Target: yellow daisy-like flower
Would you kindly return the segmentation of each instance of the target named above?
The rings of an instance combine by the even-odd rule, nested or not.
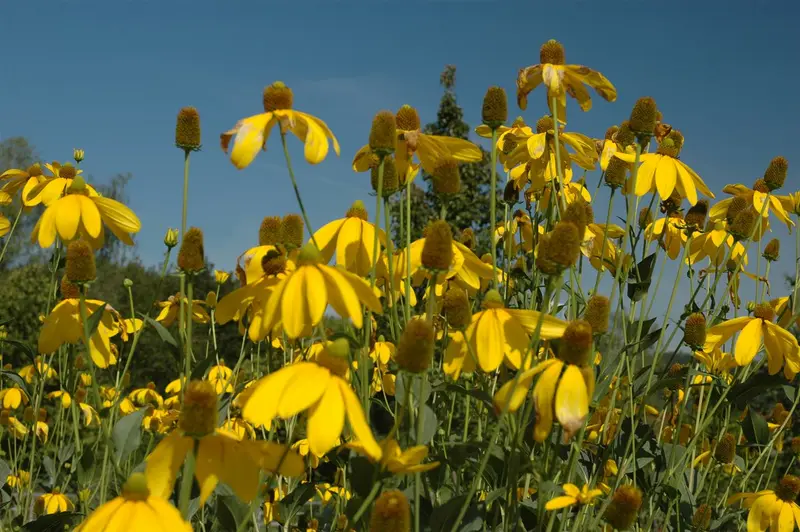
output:
[[[146,387],[134,389],[128,396],[131,401],[137,406],[142,407],[152,405],[160,408],[163,404],[163,398],[156,390],[155,383],[149,382]]]
[[[800,347],[796,338],[790,332],[773,322],[775,315],[775,311],[769,303],[763,303],[756,306],[753,315],[730,319],[708,329],[704,351],[708,351],[723,344],[737,332],[739,333],[734,350],[734,356],[737,363],[741,366],[747,365],[753,360],[760,349],[763,341],[767,356],[768,370],[771,375],[777,374],[783,366],[786,378],[790,380],[800,371]]]
[[[128,245],[134,245],[130,234],[137,233],[141,228],[141,223],[133,211],[118,201],[100,196],[91,186],[85,183],[80,176],[73,179],[56,178],[40,185],[41,191],[36,197],[47,207],[31,233],[31,242],[37,242],[43,248],[48,248],[54,243],[57,235],[65,243],[82,237],[89,241],[94,249],[102,247],[104,240],[104,224],[120,240]],[[32,193],[37,194],[36,188]]]
[[[9,411],[4,410],[0,419],[0,425],[5,426],[7,431],[15,438],[20,440],[25,439],[29,432],[29,429],[15,417],[8,415]]]
[[[211,384],[206,381],[191,381],[186,389],[178,428],[161,441],[156,448],[146,459],[147,486],[152,493],[166,499],[172,492],[176,477],[187,453],[196,452],[195,476],[200,486],[200,504],[204,503],[211,494],[219,481],[224,482],[244,501],[248,502],[257,496],[260,469],[277,470],[284,476],[301,476],[304,470],[302,459],[283,445],[272,442],[238,440],[217,429],[217,395]]]
[[[565,495],[556,497],[548,501],[544,508],[549,511],[561,509],[574,505],[578,505],[593,504],[594,499],[604,494],[601,489],[590,489],[588,484],[584,484],[582,488],[578,488],[575,484],[567,483],[562,486]]]
[[[46,398],[54,400],[58,400],[62,408],[66,409],[70,407],[72,403],[72,399],[69,393],[63,390],[57,390],[47,394]]]
[[[28,405],[29,399],[25,391],[16,385],[12,387],[0,390],[0,404],[2,404],[2,408],[8,410],[12,410],[17,408],[21,405]]]
[[[697,385],[702,384],[707,384],[713,381],[713,376],[717,376],[730,384],[734,378],[730,372],[738,366],[734,357],[728,353],[722,352],[717,346],[709,351],[696,351],[693,355],[695,359],[703,365],[707,375],[697,374],[693,380],[693,384]]]
[[[10,231],[11,223],[4,215],[0,214],[0,237],[5,236]]]
[[[73,344],[84,341],[83,334],[83,326],[80,314],[79,299],[64,299],[58,303],[44,320],[38,339],[38,351],[42,354],[54,353],[61,345],[68,343]],[[101,368],[105,368],[116,363],[117,358],[114,350],[111,346],[110,338],[119,333],[120,327],[109,307],[103,301],[86,299],[86,316],[90,316],[100,308],[106,307],[102,317],[97,328],[90,338],[90,355],[95,365]]]
[[[288,275],[276,285],[265,303],[261,330],[263,335],[269,333],[280,321],[288,338],[298,338],[310,327],[314,327],[322,320],[326,308],[329,304],[340,316],[351,319],[355,327],[361,329],[363,322],[362,304],[377,314],[382,313],[382,306],[377,296],[366,281],[347,271],[322,264],[320,253],[313,244],[309,243],[303,248],[298,256],[297,269]]]
[[[157,496],[152,495],[147,485],[147,480],[142,473],[133,473],[123,487],[122,494],[99,507],[84,520],[77,528],[76,532],[124,530],[163,530],[191,532],[192,528],[190,524],[182,519],[180,512],[165,499]]]
[[[147,414],[142,418],[142,426],[144,430],[161,434],[165,434],[169,432],[174,428],[179,416],[179,412],[174,410],[166,410],[162,408],[154,408],[150,407]]]
[[[19,169],[9,169],[0,174],[0,197],[4,198],[4,201],[0,201],[0,204],[10,203],[13,197],[22,190],[21,198],[23,205],[29,205],[25,200],[28,193],[37,185],[47,179],[43,174],[41,165],[37,163],[29,167],[25,170]],[[53,163],[55,166],[59,163]]]
[[[234,390],[232,374],[233,375],[232,369],[227,367],[223,361],[220,361],[220,363],[211,367],[208,374],[207,379],[214,387],[217,394],[220,395],[224,393],[232,393]]]
[[[607,268],[613,276],[616,272],[616,267],[619,251],[614,241],[623,237],[625,233],[624,229],[614,224],[603,225],[592,223],[587,225],[586,231],[581,249],[582,254],[588,258],[592,266],[597,270],[603,271]]]
[[[40,357],[37,357],[35,365],[31,364],[25,366],[18,371],[18,374],[30,385],[35,379],[42,377],[47,380],[57,377],[57,372],[48,364],[42,361]]]
[[[34,506],[34,510],[37,515],[48,515],[63,512],[73,511],[75,507],[74,503],[56,487],[49,493],[45,493],[38,497]]]
[[[733,197],[722,200],[709,210],[709,217],[714,220],[725,219],[728,209],[735,197],[743,197],[752,205],[756,212],[762,214],[761,233],[752,237],[757,240],[769,226],[768,221],[770,212],[790,229],[795,223],[790,219],[781,196],[771,194],[761,178],[754,185],[752,189],[742,184],[726,185],[722,190]]]
[[[186,380],[185,376],[182,376],[168,383],[165,389],[165,394],[172,395],[178,394],[184,385]]]
[[[544,315],[536,311],[505,308],[501,296],[493,290],[487,293],[483,302],[483,309],[474,315],[463,336],[463,343],[458,349],[461,357],[471,357],[470,351],[476,355],[479,367],[486,372],[493,372],[505,360],[509,366],[515,369],[520,368],[530,343],[530,334],[534,333],[541,319],[540,340],[560,338],[566,329],[567,323],[553,316]],[[455,344],[462,340],[451,336],[450,341]],[[533,357],[528,357],[529,364]]]
[[[26,471],[22,470],[17,470],[16,473],[10,473],[6,478],[6,484],[12,488],[17,488],[21,489],[22,487],[27,486],[30,482],[30,473]]]
[[[500,223],[496,227],[494,235],[494,244],[496,245],[501,242],[505,242],[504,249],[507,249],[509,257],[515,255],[520,246],[524,252],[529,253],[533,250],[534,240],[533,226],[529,215],[520,209],[517,209],[513,214],[508,224]],[[536,227],[539,235],[544,234],[544,228],[540,225]],[[506,240],[506,235],[510,235],[508,240]]]
[[[230,277],[230,273],[225,271],[215,270],[213,271],[215,282],[219,285],[225,284]]]
[[[681,160],[677,158],[682,144],[682,136],[674,129],[671,134],[680,139],[677,144],[667,146],[663,143],[674,143],[673,137],[667,137],[655,153],[640,154],[640,164],[637,174],[634,193],[638,196],[657,191],[662,200],[668,200],[676,189],[680,197],[687,199],[692,206],[698,202],[698,192],[710,198],[715,197],[698,174]],[[628,163],[635,163],[635,154],[617,151],[614,156]]]
[[[727,500],[728,505],[734,504],[741,501],[744,507],[750,509],[747,520],[747,532],[762,532],[768,530],[775,532],[792,532],[796,527],[800,529],[800,505],[795,501],[800,491],[800,478],[793,475],[785,475],[774,490],[764,490],[754,493],[741,493],[734,495]]]
[[[165,301],[155,303],[161,309],[155,319],[166,327],[171,326],[178,317],[180,308],[180,293],[171,296]],[[192,318],[195,323],[206,324],[210,322],[210,317],[205,307],[206,301],[193,299],[192,310]],[[184,308],[188,311],[188,300],[184,298]]]
[[[347,379],[349,363],[346,356],[329,351],[332,343],[318,353],[314,362],[300,362],[287,366],[257,381],[247,392],[242,409],[243,418],[256,425],[269,425],[275,417],[287,419],[309,409],[306,434],[311,452],[319,456],[323,455],[337,444],[347,417],[354,437],[361,442],[368,455],[378,461],[383,453],[372,435],[360,402]]]
[[[616,89],[609,80],[600,73],[585,66],[564,64],[565,54],[563,46],[555,40],[551,40],[542,45],[540,52],[540,63],[535,65],[520,69],[517,80],[517,101],[520,109],[525,110],[527,106],[527,95],[542,83],[547,87],[547,101],[552,114],[552,99],[556,98],[557,114],[560,122],[566,122],[566,95],[576,99],[583,111],[587,111],[591,109],[592,104],[590,95],[584,84],[590,86],[606,101],[615,102],[617,95]]]
[[[397,441],[392,438],[388,438],[380,442],[380,446],[382,451],[382,456],[379,462],[382,467],[393,474],[412,474],[429,471],[439,466],[440,462],[436,461],[424,464],[422,463],[426,458],[429,451],[427,445],[420,445],[409,448],[403,451]],[[371,458],[365,448],[358,442],[350,442],[347,447]]]
[[[246,439],[255,440],[256,438],[255,428],[249,423],[243,419],[237,417],[233,417],[226,420],[219,429],[219,431],[228,435],[240,441]]]
[[[679,213],[675,213],[666,217],[660,218],[647,226],[645,230],[645,238],[649,241],[658,241],[660,246],[666,251],[670,259],[676,260],[681,252],[682,247],[686,242],[688,238],[684,230],[685,226],[683,219]]]
[[[448,280],[453,279],[463,288],[473,291],[480,289],[481,279],[493,279],[493,268],[479,259],[469,248],[454,240],[452,244],[453,258],[449,270],[444,274],[437,275],[436,295],[441,295],[444,285]],[[413,286],[420,286],[425,279],[430,278],[430,272],[422,265],[422,253],[426,239],[422,238],[410,244],[411,264],[411,277]],[[404,249],[398,256],[397,271],[401,279],[406,279],[408,267]]]
[[[311,164],[318,164],[324,160],[328,152],[330,138],[337,156],[340,152],[339,143],[325,122],[314,116],[292,109],[293,101],[292,91],[283,82],[276,82],[264,89],[264,112],[241,120],[230,130],[220,135],[223,152],[228,153],[232,139],[234,144],[230,150],[230,160],[239,170],[248,167],[260,150],[265,149],[270,132],[275,125],[279,125],[282,133],[291,132],[305,144],[304,157]]]
[[[333,221],[320,228],[314,235],[314,239],[319,247],[322,260],[327,263],[336,253],[336,265],[365,278],[369,274],[376,259],[373,253],[373,243],[376,229],[374,225],[368,221],[366,209],[361,201],[357,201],[349,209],[345,218]],[[378,240],[383,247],[387,247],[387,238],[385,232],[378,227]]]
[[[742,258],[742,266],[746,266],[748,262],[746,249],[742,243],[737,241],[727,230],[728,224],[724,218],[716,220],[710,220],[704,232],[694,233],[687,252],[688,254],[687,261],[696,264],[705,258],[709,259],[714,266],[718,267],[729,258],[737,262]]]
[[[483,160],[483,153],[480,148],[473,143],[465,139],[422,133],[420,119],[416,109],[408,105],[403,105],[396,114],[396,130],[398,138],[395,154],[395,162],[397,173],[401,183],[405,183],[416,174],[416,169],[412,163],[412,157],[416,155],[424,171],[429,175],[433,175],[439,163],[449,158],[461,162],[475,162]],[[377,157],[367,145],[358,150],[353,160],[352,167],[357,172],[369,172],[377,161]]]

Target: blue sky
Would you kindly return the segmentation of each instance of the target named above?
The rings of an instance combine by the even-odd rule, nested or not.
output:
[[[130,204],[143,221],[137,252],[146,263],[155,264],[161,256],[164,230],[180,223],[183,154],[173,145],[175,113],[184,105],[197,106],[202,117],[204,150],[192,156],[189,223],[204,228],[207,253],[218,266],[232,268],[237,255],[255,243],[262,217],[297,211],[277,136],[249,168],[237,172],[219,148],[217,136],[241,118],[260,112],[262,86],[281,79],[295,90],[295,107],[323,118],[339,138],[343,153],[313,167],[304,162],[298,141],[292,150],[300,187],[315,228],[342,215],[354,199],[369,200],[367,175],[353,173],[349,164],[355,151],[365,143],[373,113],[408,103],[417,107],[424,122],[433,121],[441,94],[439,74],[446,63],[458,66],[456,93],[473,128],[479,121],[482,95],[490,84],[508,89],[512,117],[519,113],[513,98],[517,69],[538,62],[538,47],[552,37],[565,43],[568,62],[584,64],[603,72],[619,89],[615,104],[594,97],[594,108],[586,114],[571,104],[568,128],[594,137],[627,117],[636,98],[647,95],[655,97],[668,122],[683,132],[687,140],[682,156],[717,192],[727,182],[753,183],[775,154],[790,160],[790,181],[800,165],[796,136],[800,115],[796,22],[800,11],[794,2],[735,1],[651,3],[571,1],[551,10],[540,2],[459,1],[436,2],[138,1],[55,1],[4,2],[0,31],[6,44],[0,103],[0,137],[28,136],[45,159],[68,160],[75,146],[86,150],[85,170],[101,181],[118,172],[131,172]],[[546,111],[543,92],[533,92],[525,117],[532,122]],[[781,268],[793,268],[792,259],[785,259]]]

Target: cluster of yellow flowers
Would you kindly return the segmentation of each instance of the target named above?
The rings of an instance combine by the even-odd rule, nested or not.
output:
[[[777,238],[761,247],[773,216],[791,229],[800,215],[800,194],[777,195],[786,182],[788,162],[777,156],[753,185],[727,185],[728,198],[710,206],[714,193],[680,156],[685,137],[665,121],[653,98],[639,98],[629,116],[598,140],[566,129],[568,95],[586,112],[593,106],[588,86],[607,102],[616,101],[616,88],[602,74],[585,66],[566,64],[563,45],[551,39],[541,47],[539,63],[519,70],[516,103],[525,111],[530,93],[543,84],[549,113],[530,125],[520,116],[509,125],[506,92],[497,86],[487,90],[476,135],[491,140],[490,227],[450,227],[446,208],[412,239],[413,186],[422,171],[443,203],[461,190],[461,166],[484,160],[483,150],[469,140],[425,133],[414,107],[376,113],[368,139],[351,161],[354,172],[369,172],[376,200],[372,221],[363,202],[355,201],[342,218],[312,229],[285,143],[289,132],[303,142],[305,160],[314,166],[341,147],[325,121],[295,109],[292,90],[279,81],[264,89],[263,112],[243,119],[221,136],[221,147],[238,170],[250,165],[277,128],[300,213],[263,218],[255,245],[238,256],[234,277],[239,286],[219,296],[232,275],[214,270],[217,291],[195,300],[196,277],[206,268],[202,230],[185,227],[190,155],[201,147],[199,114],[192,107],[180,110],[175,143],[185,154],[182,228],[167,231],[165,268],[181,234],[177,263],[181,291],[158,303],[156,316],[121,312],[90,295],[105,228],[128,245],[142,225],[128,206],[100,195],[72,164],[50,163],[0,174],[0,205],[17,202],[20,212],[41,211],[30,240],[43,248],[55,247],[47,306],[31,365],[5,368],[0,385],[0,446],[9,466],[3,494],[23,522],[34,515],[83,512],[78,530],[190,529],[216,522],[213,510],[197,511],[227,486],[240,502],[239,530],[277,522],[288,529],[398,531],[482,529],[707,529],[792,530],[800,525],[799,438],[784,448],[799,400],[800,345],[791,329],[800,323],[797,293],[769,300],[769,267],[781,254]],[[129,376],[140,334],[152,328],[181,355],[164,393],[154,384],[132,388]],[[239,360],[230,368],[217,354],[215,328],[235,321],[242,338]],[[650,315],[667,259],[678,269],[660,329]],[[778,384],[785,395],[765,417],[749,395]],[[689,295],[678,325],[667,334],[685,267],[689,273]],[[739,317],[741,275],[755,281],[756,298]],[[601,183],[611,190],[605,222],[595,221],[595,203]],[[212,331],[205,355],[195,351],[193,327]],[[70,446],[66,458],[39,457],[37,450]],[[611,223],[617,193],[624,203],[624,225]],[[599,168],[602,177],[594,194],[587,189],[586,173]],[[748,272],[748,250],[754,242],[760,251],[755,271]],[[10,239],[16,224],[0,216],[0,235]],[[658,257],[662,264],[655,287],[651,286]],[[506,175],[499,195],[498,168]],[[396,201],[400,220],[389,217]],[[691,356],[676,358],[683,345]],[[604,280],[612,293],[599,293]]]

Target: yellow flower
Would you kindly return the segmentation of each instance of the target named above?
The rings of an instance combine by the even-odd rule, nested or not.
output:
[[[149,490],[154,494],[167,499],[172,491],[179,470],[187,453],[196,452],[195,476],[200,486],[200,504],[204,503],[211,494],[219,481],[226,483],[245,503],[257,496],[260,469],[274,470],[279,469],[281,474],[287,476],[301,476],[304,470],[302,459],[282,444],[260,441],[240,441],[217,429],[217,394],[208,381],[191,381],[186,389],[178,428],[165,437],[147,458],[145,471]]]
[[[230,151],[231,162],[239,169],[245,168],[252,162],[259,151],[265,148],[271,130],[276,124],[280,126],[281,133],[291,132],[305,143],[305,159],[311,164],[317,164],[324,160],[329,148],[328,138],[332,141],[337,156],[340,152],[338,141],[326,124],[317,117],[292,109],[292,94],[290,89],[281,82],[276,82],[264,89],[264,102],[265,112],[241,120],[230,130],[220,135],[223,152],[228,153],[230,143],[233,138],[233,145]]]
[[[422,464],[428,454],[428,447],[425,445],[414,446],[402,451],[397,441],[392,438],[388,438],[379,443],[383,454],[379,462],[381,466],[393,474],[412,474],[420,472],[425,472],[434,469],[440,465],[438,461]],[[351,442],[346,446],[356,451],[369,457],[369,454],[366,450],[359,442]]]
[[[562,486],[563,490],[566,495],[556,497],[548,501],[544,507],[547,511],[565,508],[569,506],[576,505],[592,504],[595,498],[603,495],[603,491],[599,489],[590,489],[588,484],[584,484],[582,488],[578,488],[575,484],[567,483]]]
[[[83,325],[81,319],[78,299],[66,299],[59,302],[44,320],[43,325],[39,333],[38,344],[38,353],[45,354],[54,352],[62,345],[67,343],[74,344],[79,342],[83,343]],[[106,307],[102,317],[97,328],[90,338],[90,355],[95,365],[101,368],[105,368],[116,363],[116,356],[109,339],[119,333],[119,325],[109,307],[103,301],[86,299],[86,316],[90,316],[101,307]]]
[[[508,224],[499,223],[495,229],[494,238],[495,245],[504,241],[504,249],[508,249],[509,256],[515,255],[520,246],[524,252],[530,253],[533,249],[534,241],[533,226],[529,215],[520,209],[518,209],[513,214]],[[541,225],[537,225],[537,231],[540,235],[544,233],[544,229]],[[506,235],[510,235],[508,241],[506,241]]]
[[[348,212],[346,217],[329,223],[320,228],[314,235],[314,239],[319,247],[322,261],[327,262],[336,254],[336,265],[365,278],[369,274],[376,259],[373,255],[373,243],[375,235],[375,226],[367,220],[367,213],[362,204],[358,207],[355,203]],[[385,232],[378,227],[378,240],[383,247],[387,247],[387,238]]]
[[[48,399],[52,399],[59,400],[62,408],[65,409],[69,408],[72,403],[71,395],[67,392],[62,390],[57,390],[47,394],[46,396]]]
[[[100,424],[100,420],[99,416],[97,412],[93,407],[82,400],[77,400],[77,393],[76,398],[77,403],[82,415],[83,419],[83,423],[86,428],[91,426],[98,427]],[[85,397],[85,391],[79,389],[79,392],[83,392]]]
[[[603,271],[607,268],[615,276],[619,250],[613,241],[623,237],[625,233],[624,229],[614,224],[600,224],[591,223],[587,225],[586,231],[581,249],[582,254],[588,258],[592,266],[597,270]]]
[[[638,196],[657,191],[662,200],[667,201],[675,190],[682,198],[686,198],[692,206],[698,202],[698,192],[710,198],[715,197],[698,174],[681,160],[677,158],[681,146],[665,148],[664,142],[673,140],[669,137],[663,141],[657,153],[646,153],[640,155],[640,164],[637,174],[634,193]],[[628,163],[635,163],[635,154],[617,151],[614,156]],[[672,135],[681,135],[673,130]],[[681,145],[683,138],[679,136]]]
[[[232,374],[233,376],[232,370],[225,365],[224,361],[220,361],[219,364],[211,367],[208,374],[207,379],[214,387],[217,394],[220,395],[224,393],[232,393],[234,390]]]
[[[53,244],[57,234],[65,243],[82,237],[89,241],[94,249],[102,247],[104,240],[104,224],[120,240],[128,245],[134,245],[130,235],[141,230],[141,223],[132,210],[118,201],[100,196],[92,187],[84,182],[82,176],[74,179],[54,178],[37,186],[31,193],[41,197],[46,209],[32,231],[31,242],[38,242],[42,248],[48,248]]]
[[[154,408],[150,407],[147,414],[142,418],[142,426],[144,430],[164,434],[172,430],[179,416],[179,412],[172,410],[167,410],[160,408]]]
[[[7,409],[9,410],[18,408],[22,404],[27,405],[29,401],[27,393],[16,385],[12,386],[14,387],[0,390],[0,400],[3,409]]]
[[[711,219],[705,231],[693,234],[692,240],[687,251],[688,255],[687,259],[691,264],[696,264],[707,256],[713,265],[718,267],[726,260],[730,259],[739,262],[739,257],[743,256],[742,265],[746,266],[748,262],[746,249],[741,242],[737,242],[727,229],[728,223],[724,218],[716,220]],[[733,249],[732,253],[728,250]]]
[[[52,492],[43,494],[37,498],[34,508],[34,511],[39,515],[48,515],[63,512],[73,511],[75,507],[74,503],[65,495],[61,493],[59,489],[55,487]]]
[[[170,297],[165,301],[156,303],[161,310],[155,319],[166,327],[170,327],[178,317],[180,308],[180,293]],[[193,300],[192,309],[192,318],[195,323],[206,324],[211,320],[205,308],[206,301],[202,300]],[[188,300],[184,298],[184,310],[188,311]]]
[[[796,338],[789,331],[772,322],[776,314],[768,303],[763,303],[756,306],[752,317],[746,316],[725,321],[708,329],[706,343],[704,351],[708,351],[724,343],[737,332],[739,333],[734,350],[735,361],[741,366],[749,364],[754,358],[759,350],[763,341],[767,356],[768,370],[771,375],[778,373],[783,365],[785,377],[791,381],[800,370],[800,347]]]
[[[213,271],[215,282],[219,285],[225,284],[231,275],[225,271],[215,270]]]
[[[6,484],[12,488],[17,488],[21,489],[22,487],[27,486],[30,482],[30,473],[26,471],[18,469],[16,473],[10,473],[6,478]]]
[[[240,418],[228,418],[219,429],[220,432],[228,435],[239,441],[246,439],[254,440],[256,439],[256,435],[254,427],[246,421]]]
[[[368,455],[375,459],[380,459],[382,452],[372,434],[360,402],[347,379],[348,359],[325,349],[318,354],[315,362],[300,362],[287,366],[257,381],[248,391],[242,410],[242,417],[255,425],[269,425],[275,416],[287,419],[308,409],[307,435],[310,451],[320,457],[336,445],[343,429],[346,415],[355,438],[362,443]]]
[[[741,501],[745,507],[750,509],[747,520],[747,532],[762,532],[768,530],[775,532],[792,532],[796,527],[800,529],[800,506],[795,500],[800,492],[800,479],[792,475],[786,475],[781,480],[778,486],[773,490],[768,489],[753,493],[741,493],[731,496],[727,501],[728,506]]]
[[[722,378],[729,384],[732,382],[733,377],[729,371],[737,367],[737,361],[728,353],[723,353],[717,346],[709,351],[698,351],[694,352],[694,358],[704,365],[708,375],[699,374],[694,377],[693,384],[697,385],[702,384],[707,384],[713,381],[712,375]]]
[[[165,530],[191,532],[191,525],[183,520],[179,511],[165,499],[151,494],[147,486],[147,481],[142,473],[133,473],[124,486],[120,496],[100,506],[79,525],[75,532],[107,531],[116,530]]]
[[[165,391],[166,394],[178,394],[182,388],[186,380],[185,376],[182,376],[174,380],[167,384]]]
[[[645,238],[650,241],[658,241],[660,246],[666,251],[668,256],[674,260],[678,258],[682,247],[688,239],[684,230],[685,224],[680,214],[673,214],[668,217],[660,218],[647,226],[645,230]]]
[[[36,163],[25,170],[17,169],[8,169],[0,175],[0,196],[6,197],[6,201],[1,203],[11,203],[11,198],[21,190],[23,191],[21,198],[24,205],[29,205],[25,200],[28,192],[41,182],[46,179],[42,172],[41,164]]]
[[[128,396],[134,404],[141,407],[146,406],[151,404],[160,407],[163,405],[163,397],[156,391],[154,383],[150,382],[146,387],[142,388],[134,389]]]
[[[6,425],[8,432],[12,435],[17,439],[24,439],[29,432],[28,428],[14,416],[8,416],[7,419],[0,420],[0,424]],[[9,411],[3,411],[5,419],[5,414]]]
[[[520,109],[525,110],[527,106],[527,95],[543,82],[547,89],[547,101],[552,114],[552,99],[556,98],[557,114],[560,122],[566,122],[566,95],[576,99],[583,111],[588,111],[592,105],[591,98],[584,84],[593,88],[601,97],[610,102],[615,102],[617,94],[615,87],[600,73],[582,65],[570,65],[564,64],[564,48],[560,43],[554,40],[550,40],[541,47],[540,54],[540,63],[535,65],[520,69],[517,80],[517,101]]]
[[[307,457],[309,461],[309,467],[313,469],[317,468],[324,455],[325,454],[316,454],[311,451],[309,440],[306,438],[296,441],[291,447],[292,449],[297,451],[301,456],[305,458]],[[336,446],[339,442],[337,439]]]
[[[0,237],[1,237],[7,234],[10,230],[11,224],[9,220],[4,216],[0,213]]]
[[[476,355],[481,369],[486,372],[495,371],[504,360],[514,369],[520,368],[530,343],[529,335],[537,329],[538,321],[542,320],[540,340],[548,340],[561,337],[566,329],[567,324],[558,318],[530,310],[505,308],[499,294],[493,295],[489,292],[483,302],[483,309],[472,316],[472,320],[465,332],[465,341],[460,352],[462,357],[471,357],[470,351]],[[532,356],[528,356],[528,363],[532,361]]]
[[[747,200],[748,204],[752,205],[756,212],[762,214],[761,234],[754,235],[753,239],[758,240],[768,226],[768,217],[771,212],[790,229],[795,224],[791,220],[785,208],[785,197],[772,194],[757,181],[752,189],[742,184],[726,185],[722,190],[733,197],[722,200],[709,211],[710,218],[716,220],[725,218],[729,207],[735,197],[741,197]]]
[[[422,133],[420,121],[417,110],[405,104],[397,113],[397,124],[396,131],[398,138],[395,154],[395,164],[401,185],[407,182],[415,176],[417,170],[411,161],[414,155],[416,155],[424,171],[433,176],[437,166],[441,161],[450,158],[460,162],[476,162],[483,159],[483,153],[479,147],[465,139]],[[360,148],[354,157],[352,165],[355,172],[364,172],[369,171],[377,161],[377,156],[372,153],[371,148],[367,145]]]
[[[490,265],[483,262],[468,248],[462,244],[454,240],[452,244],[453,258],[450,268],[444,275],[440,274],[437,278],[436,295],[442,295],[444,284],[449,279],[456,279],[458,285],[466,289],[478,290],[482,279],[491,279],[493,275],[493,269]],[[426,239],[422,238],[410,244],[411,270],[412,284],[419,287],[424,279],[429,278],[430,274],[422,265],[422,252]],[[406,278],[408,269],[404,249],[399,255],[397,272],[401,279]]]
[[[286,494],[286,489],[282,484],[277,488],[268,489],[265,498],[263,509],[265,525],[274,522],[280,522],[281,518],[280,511],[280,502]]]
[[[307,244],[298,256],[298,268],[278,283],[264,305],[264,312],[261,330],[264,335],[271,331],[281,322],[284,330],[289,338],[297,338],[310,328],[316,326],[322,319],[328,303],[342,317],[351,319],[355,327],[361,329],[363,322],[362,303],[375,313],[382,314],[382,306],[378,298],[367,282],[353,274],[321,263],[320,254],[313,244]]]

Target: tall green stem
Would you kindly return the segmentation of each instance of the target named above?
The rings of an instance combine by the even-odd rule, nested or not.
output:
[[[411,257],[410,253],[411,231],[411,188],[412,184],[410,179],[406,186],[406,213],[405,252],[406,265],[405,288],[405,304],[406,322],[410,321],[411,297]]]
[[[496,246],[494,240],[494,232],[496,228],[496,191],[497,171],[496,167],[497,163],[497,129],[493,127],[491,142],[491,168],[490,203],[490,238],[493,274],[491,286],[496,288],[497,284],[497,267]]]
[[[16,227],[23,211],[24,205],[21,204],[14,221],[9,231],[5,237],[5,241],[3,247],[1,252],[0,250],[0,263],[2,263],[13,234]]]
[[[281,138],[283,149],[288,171],[298,204],[307,229],[315,246],[318,246],[314,236],[314,231],[306,213],[292,167],[291,161],[286,142],[286,136],[285,132],[281,130]]]

